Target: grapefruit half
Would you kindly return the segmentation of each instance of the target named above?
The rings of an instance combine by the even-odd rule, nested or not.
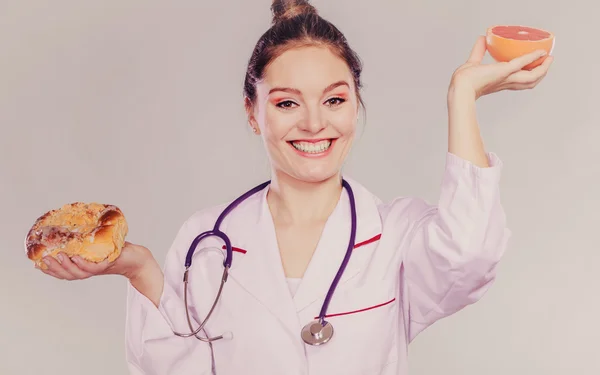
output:
[[[506,62],[536,50],[542,49],[546,51],[546,55],[527,65],[522,69],[530,70],[540,65],[551,53],[554,47],[555,39],[554,34],[548,31],[537,28],[515,25],[498,25],[487,28],[486,39],[487,49],[491,57],[498,62]]]

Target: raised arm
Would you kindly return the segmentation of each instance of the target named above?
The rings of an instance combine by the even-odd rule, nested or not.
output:
[[[482,167],[448,152],[440,197],[436,205],[430,205],[421,200],[415,200],[408,209],[411,216],[417,218],[411,230],[407,245],[403,250],[404,277],[410,324],[409,331],[411,340],[424,329],[440,319],[450,315],[479,300],[488,289],[495,278],[496,267],[504,252],[510,235],[504,211],[501,205],[498,184],[501,175],[502,163],[494,153],[485,154],[488,167]]]
[[[429,205],[421,201],[415,201],[409,209],[412,216],[417,218],[403,253],[405,287],[410,321],[409,334],[411,340],[427,326],[479,300],[489,288],[495,278],[497,265],[505,250],[510,233],[500,199],[499,185],[502,163],[496,155],[485,151],[476,117],[475,102],[481,96],[506,89],[515,90],[532,88],[544,77],[552,60],[548,57],[542,65],[530,72],[520,69],[542,55],[536,52],[506,63],[482,65],[481,61],[486,51],[485,40],[482,36],[476,43],[467,62],[455,71],[448,91],[448,150],[440,197],[436,205]]]
[[[485,37],[480,36],[475,44],[467,61],[454,71],[448,92],[448,151],[453,154],[474,164],[479,167],[487,167],[488,163],[476,116],[475,103],[480,97],[504,90],[519,90],[530,89],[536,86],[545,76],[553,59],[551,55],[541,65],[530,71],[523,70],[523,67],[545,55],[545,51],[537,51],[505,63],[480,64],[486,52]]]

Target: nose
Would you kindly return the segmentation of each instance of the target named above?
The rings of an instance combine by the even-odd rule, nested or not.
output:
[[[322,130],[327,127],[326,120],[319,108],[308,108],[304,117],[300,123],[299,127],[300,129],[310,133],[318,133]]]

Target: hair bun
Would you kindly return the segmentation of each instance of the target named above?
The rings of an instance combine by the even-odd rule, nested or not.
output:
[[[304,14],[317,14],[316,8],[311,5],[308,1],[304,0],[273,0],[271,8],[273,15],[272,23],[275,24],[295,17]]]

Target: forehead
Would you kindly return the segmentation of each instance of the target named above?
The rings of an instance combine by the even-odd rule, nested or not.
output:
[[[347,81],[353,89],[353,78],[350,70],[345,61],[332,52],[328,47],[322,47],[309,46],[305,47],[294,48],[286,51],[276,58],[271,63],[266,69],[262,85],[265,90],[274,87],[290,87],[298,89],[304,93],[317,92],[321,93],[324,88],[333,83],[342,80]]]

